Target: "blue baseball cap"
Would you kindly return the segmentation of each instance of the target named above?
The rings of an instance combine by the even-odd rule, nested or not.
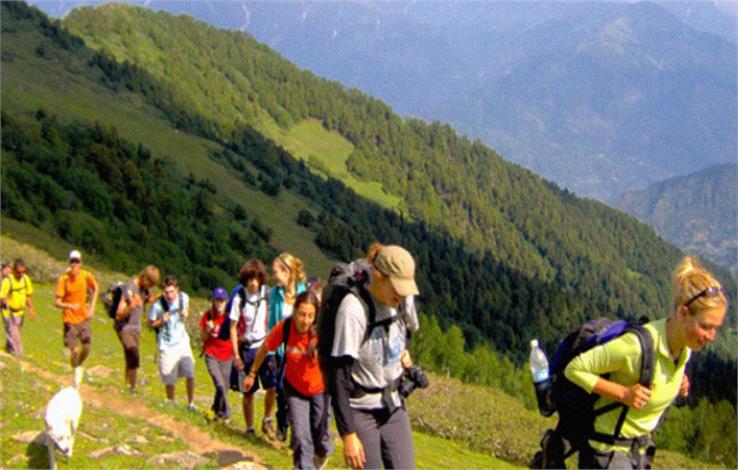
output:
[[[215,288],[212,295],[213,299],[218,299],[227,300],[228,298],[228,294],[225,288],[221,287]]]

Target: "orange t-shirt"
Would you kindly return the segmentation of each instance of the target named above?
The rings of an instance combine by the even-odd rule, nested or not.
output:
[[[285,351],[285,379],[296,391],[305,396],[313,396],[323,392],[325,388],[316,351],[316,355],[313,359],[308,355],[307,350],[310,342],[315,340],[315,336],[309,333],[301,334],[296,330],[294,320],[291,320],[290,330],[287,347]],[[274,327],[265,340],[266,348],[270,351],[275,351],[281,346],[283,339],[284,319]]]
[[[75,303],[79,304],[79,308],[75,310],[71,309],[63,309],[62,318],[64,323],[75,324],[79,324],[85,320],[87,307],[87,293],[88,289],[94,289],[96,285],[94,278],[88,271],[80,270],[80,274],[73,279],[68,272],[60,277],[57,284],[56,297],[61,299],[63,303]]]

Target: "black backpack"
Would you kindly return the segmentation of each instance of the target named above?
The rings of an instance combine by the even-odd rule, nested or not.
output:
[[[564,374],[565,368],[574,357],[594,347],[608,342],[630,332],[635,334],[641,346],[641,367],[639,383],[644,386],[650,387],[653,381],[655,357],[652,335],[641,325],[623,320],[614,320],[606,318],[599,318],[587,322],[567,335],[560,343],[550,363],[551,388],[539,392],[539,403],[542,415],[547,416],[557,412],[560,418],[554,430],[547,430],[541,442],[541,450],[534,457],[530,464],[530,468],[565,468],[565,459],[586,446],[589,439],[611,444],[631,446],[632,440],[620,438],[620,432],[629,408],[622,403],[614,402],[598,409],[593,408],[600,395],[588,393],[583,389],[569,381]],[[619,407],[622,408],[618,422],[612,436],[594,432],[594,421],[596,417]]]
[[[115,319],[120,301],[122,297],[124,287],[126,283],[121,281],[114,281],[108,288],[102,297],[106,313],[111,319]]]
[[[366,270],[353,268],[357,263],[348,264],[344,263],[337,263],[332,269],[328,281],[323,289],[320,309],[317,319],[318,353],[320,365],[326,385],[332,384],[334,379],[331,354],[335,333],[335,320],[340,305],[345,296],[352,292],[359,299],[367,315],[367,328],[362,343],[369,339],[373,330],[381,325],[388,329],[390,324],[402,317],[402,312],[398,315],[388,319],[377,321],[374,303],[366,287],[368,279],[368,274]]]

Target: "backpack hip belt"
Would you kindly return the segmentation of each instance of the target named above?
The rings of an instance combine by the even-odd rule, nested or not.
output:
[[[650,442],[651,438],[650,434],[640,436],[632,438],[615,438],[610,435],[598,433],[595,432],[590,438],[592,440],[615,446],[633,448],[635,445],[638,449],[647,447]]]
[[[350,396],[351,398],[356,399],[361,398],[369,394],[381,394],[381,402],[384,408],[392,412],[400,405],[395,406],[395,402],[392,398],[392,394],[397,391],[402,379],[402,373],[398,378],[390,382],[387,386],[380,388],[366,387],[353,380],[355,387]]]
[[[248,340],[241,338],[239,338],[239,342],[242,348],[251,349],[251,345],[252,345],[264,340],[266,336],[261,336],[263,337],[252,340]]]

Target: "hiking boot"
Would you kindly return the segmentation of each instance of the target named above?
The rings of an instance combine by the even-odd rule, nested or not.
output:
[[[274,440],[276,436],[275,428],[271,419],[266,420],[262,421],[262,425],[261,429],[262,433],[266,435],[269,440]]]
[[[248,428],[245,433],[247,437],[251,437],[255,436],[255,429],[253,428]]]
[[[191,412],[196,412],[198,411],[197,408],[194,403],[189,403],[188,406],[188,410]]]

